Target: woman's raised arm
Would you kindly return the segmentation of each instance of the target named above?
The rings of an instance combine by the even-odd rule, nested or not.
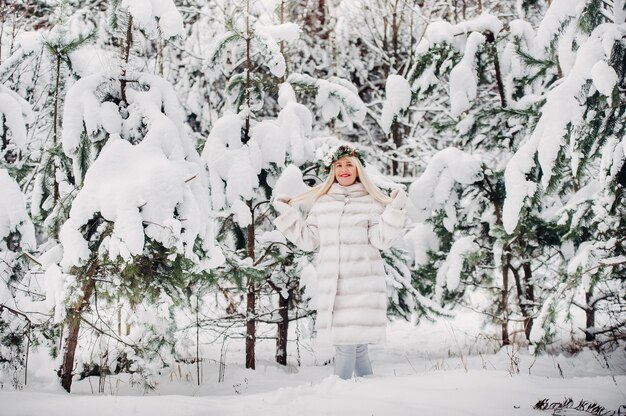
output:
[[[407,199],[406,193],[401,190],[392,194],[393,201],[385,207],[381,204],[376,204],[370,216],[368,226],[368,236],[371,244],[380,250],[384,250],[390,247],[394,239],[398,236],[404,225],[406,214],[405,208]]]
[[[284,196],[279,196],[274,200],[273,207],[281,214],[273,222],[277,229],[282,232],[284,236],[301,249],[305,251],[314,251],[319,245],[319,238],[317,221],[317,217],[313,208],[305,219],[298,208],[293,206],[288,205],[289,198]]]

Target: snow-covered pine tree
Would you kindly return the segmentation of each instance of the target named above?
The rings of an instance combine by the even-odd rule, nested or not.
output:
[[[440,22],[429,26],[418,49],[421,53],[412,76],[413,98],[431,90],[433,76],[449,78],[451,111],[451,121],[442,126],[455,132],[449,144],[471,152],[477,162],[474,178],[450,194],[451,187],[460,180],[443,173],[435,182],[430,171],[445,172],[438,160],[447,158],[442,151],[433,158],[423,176],[411,186],[411,195],[422,221],[426,219],[440,239],[439,249],[446,259],[431,253],[431,261],[439,265],[439,285],[445,282],[448,289],[458,288],[459,282],[491,294],[485,305],[471,305],[500,318],[503,344],[511,342],[509,324],[518,321],[526,340],[544,345],[554,331],[545,331],[533,325],[542,304],[541,325],[560,319],[554,300],[559,287],[580,290],[574,279],[569,285],[558,284],[566,275],[562,256],[571,257],[572,243],[567,241],[567,220],[560,219],[553,214],[570,199],[581,184],[576,172],[597,160],[606,136],[592,127],[597,141],[582,150],[573,132],[590,130],[580,126],[581,112],[593,101],[583,98],[597,93],[591,86],[591,66],[603,61],[595,70],[614,79],[605,92],[617,85],[618,77],[606,68],[614,41],[604,51],[594,43],[596,55],[591,58],[585,42],[614,37],[616,32],[606,29],[609,35],[594,37],[584,30],[585,20],[600,14],[592,12],[598,4],[554,1],[535,33],[530,23],[519,19],[509,23],[509,31],[500,33],[501,23],[496,19],[485,15],[457,25]],[[399,97],[391,97],[387,106],[400,116],[407,106]],[[463,274],[458,275],[459,263],[449,258],[464,253],[467,260]],[[443,186],[432,194],[436,205],[423,196],[424,191]],[[599,111],[601,120],[613,120],[610,116],[604,111]],[[562,111],[565,103],[570,103],[574,111]],[[474,244],[468,244],[467,236],[473,236]],[[490,310],[490,304],[498,305],[498,310]],[[605,170],[611,165],[605,156]],[[450,268],[455,265],[455,273],[450,276]],[[596,108],[587,113],[596,116]],[[425,242],[416,245],[431,247]],[[536,154],[540,165],[535,165]]]
[[[504,208],[506,230],[523,227],[521,212],[535,208],[540,200],[553,200],[547,213],[563,231],[560,235],[563,261],[558,265],[558,275],[551,279],[554,291],[544,303],[538,318],[540,325],[532,338],[543,348],[552,341],[557,328],[564,322],[571,326],[571,331],[575,337],[579,328],[584,332],[585,340],[600,345],[624,338],[626,317],[623,312],[623,298],[615,295],[624,291],[624,243],[622,232],[624,225],[623,196],[624,147],[626,101],[623,94],[625,71],[624,51],[626,46],[623,27],[626,15],[623,2],[614,2],[612,10],[605,10],[601,0],[576,3],[555,2],[544,19],[555,24],[559,12],[563,19],[558,31],[549,32],[562,76],[558,84],[547,93],[535,128],[516,153],[506,171],[506,188],[515,186],[519,191],[517,195],[507,195]]]
[[[229,20],[227,31],[214,44],[209,57],[209,71],[226,59],[241,64],[232,66],[226,88],[226,94],[233,112],[227,111],[214,125],[206,142],[202,156],[209,170],[212,202],[216,210],[223,210],[226,218],[222,226],[222,239],[227,257],[227,264],[222,278],[233,281],[245,291],[245,310],[243,314],[246,326],[246,367],[255,369],[256,324],[261,318],[259,296],[263,287],[269,285],[271,290],[279,289],[271,277],[279,262],[268,262],[275,249],[275,236],[268,240],[258,238],[271,228],[269,200],[272,186],[288,159],[299,165],[311,158],[311,114],[305,107],[297,103],[289,84],[282,87],[281,109],[276,119],[256,120],[260,115],[276,113],[270,105],[266,105],[266,94],[278,92],[276,87],[286,70],[285,59],[277,42],[296,39],[300,31],[295,24],[262,24],[263,20],[271,19],[267,14],[262,20],[259,15],[263,10],[256,10],[249,1],[244,1]],[[279,310],[285,306],[281,303],[294,291],[289,287],[281,295]],[[277,354],[280,363],[286,356],[286,351]],[[286,349],[286,343],[281,345],[279,349]]]
[[[113,25],[124,24],[120,65],[82,78],[72,85],[65,98],[62,144],[64,153],[73,160],[73,176],[80,187],[59,236],[63,251],[56,272],[68,285],[66,298],[55,307],[62,310],[64,301],[68,306],[62,317],[67,324],[60,380],[64,388],[70,391],[76,360],[87,365],[96,364],[101,375],[116,371],[129,371],[138,376],[135,380],[149,387],[155,356],[165,366],[174,364],[177,322],[174,318],[174,305],[184,307],[190,293],[184,289],[203,281],[208,284],[207,273],[222,262],[221,252],[214,245],[213,228],[209,216],[210,204],[206,174],[195,149],[185,130],[183,112],[172,86],[163,78],[136,70],[132,63],[132,49],[135,37],[142,33],[148,36],[158,30],[163,36],[172,37],[182,33],[182,20],[172,2],[161,2],[153,8],[143,8],[136,2],[122,1],[113,3]],[[78,338],[82,322],[89,322],[81,343]]]
[[[421,178],[412,185],[410,195],[417,208],[418,229],[425,227],[424,221],[430,223],[431,230],[414,245],[430,248],[429,237],[433,232],[439,237],[439,254],[431,252],[431,262],[421,273],[437,281],[438,292],[444,283],[449,293],[470,286],[487,294],[492,300],[479,307],[489,316],[498,316],[501,324],[503,345],[509,343],[509,321],[519,321],[527,339],[532,327],[536,297],[529,259],[542,257],[536,250],[551,249],[544,244],[536,244],[538,237],[535,231],[548,229],[536,215],[529,215],[529,227],[514,235],[504,234],[502,211],[504,197],[503,172],[505,164],[511,157],[511,151],[523,136],[524,126],[537,110],[518,104],[520,83],[510,65],[511,55],[507,40],[515,37],[515,30],[529,24],[518,20],[510,23],[511,33],[502,32],[503,24],[496,16],[484,14],[455,25],[445,22],[432,23],[426,29],[424,38],[417,47],[416,63],[409,76],[410,84],[398,76],[387,81],[388,98],[383,109],[383,125],[387,128],[406,115],[411,102],[418,102],[437,90],[440,79],[449,87],[450,110],[443,116],[435,114],[429,118],[433,127],[446,138],[444,143],[469,152],[472,156],[446,149],[434,154]],[[471,170],[464,174],[450,170],[464,158],[469,158],[465,164]],[[460,269],[463,257],[469,259],[462,274]],[[406,94],[407,85],[412,86],[412,97]],[[418,232],[410,232],[409,236],[419,236]],[[427,271],[435,266],[437,273]]]
[[[36,226],[44,224],[44,230],[39,234],[45,251],[48,237],[52,234],[48,226],[54,216],[48,213],[64,211],[49,200],[45,202],[48,206],[42,210],[40,195],[44,193],[53,194],[59,183],[66,175],[59,169],[67,159],[60,155],[58,142],[55,150],[52,142],[57,141],[59,121],[59,103],[65,91],[64,86],[71,54],[89,38],[89,29],[82,31],[86,27],[70,14],[67,1],[58,3],[53,13],[42,13],[42,8],[28,9],[32,4],[14,3],[10,9],[13,19],[19,19],[22,27],[13,29],[7,37],[5,22],[9,23],[11,19],[3,19],[1,30],[0,43],[8,47],[1,50],[7,54],[0,67],[2,110],[3,163],[0,162],[23,189]],[[8,336],[19,350],[28,353],[30,347],[48,343],[54,357],[57,354],[54,339],[58,337],[59,326],[54,326],[50,315],[58,282],[44,275],[36,265],[43,259],[36,259],[36,245],[34,241],[22,246],[23,252],[21,256],[10,263],[13,271],[7,283],[14,298],[4,306],[17,312],[14,323],[4,328],[27,328],[27,338]],[[7,188],[7,199],[17,205],[7,218],[15,220],[23,197]],[[23,357],[15,356],[15,365],[24,365],[24,385],[28,377]],[[37,181],[47,168],[50,180],[45,185]],[[45,27],[36,31],[26,31],[29,25],[36,22]],[[0,12],[7,16],[6,4],[2,4]],[[62,189],[67,193],[73,188],[67,186]],[[8,247],[14,246],[20,239],[15,239]],[[72,34],[67,29],[71,20]],[[56,202],[60,201],[59,191]]]

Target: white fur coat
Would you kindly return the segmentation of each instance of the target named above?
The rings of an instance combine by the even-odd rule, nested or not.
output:
[[[319,247],[317,262],[318,284],[316,325],[318,342],[335,345],[354,344],[367,344],[383,342],[386,337],[386,318],[387,300],[384,265],[379,251],[388,248],[403,226],[405,218],[405,210],[395,208],[390,205],[384,206],[369,195],[362,184],[358,182],[345,187],[335,183],[327,194],[317,199],[305,220],[298,208],[292,207],[273,221],[276,227],[291,241],[305,251],[313,251]]]

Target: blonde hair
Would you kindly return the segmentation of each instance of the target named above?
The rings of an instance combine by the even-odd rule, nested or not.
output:
[[[324,182],[303,193],[296,196],[289,201],[289,205],[292,205],[310,200],[316,200],[320,197],[328,193],[332,185],[336,182],[335,173],[335,164],[334,161],[331,165],[329,174]],[[355,166],[358,174],[358,178],[368,193],[376,200],[381,203],[386,204],[390,203],[392,199],[380,191],[380,190],[370,179],[366,172],[364,167],[358,158],[353,156],[346,156]]]

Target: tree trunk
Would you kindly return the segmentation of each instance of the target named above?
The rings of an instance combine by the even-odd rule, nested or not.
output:
[[[256,333],[256,326],[255,309],[256,295],[255,286],[252,282],[248,284],[247,289],[246,330],[246,368],[255,369],[255,355]]]
[[[502,108],[506,108],[507,104],[506,97],[503,84],[501,70],[499,63],[498,53],[495,42],[495,35],[491,31],[487,31],[485,34],[487,42],[492,43],[492,48],[491,48],[495,71],[496,79],[497,86]]]
[[[199,307],[199,298],[196,294],[195,300],[196,299],[196,339],[196,361],[197,383],[198,387],[201,383],[201,371],[200,344],[200,330]]]
[[[414,20],[415,12],[412,10],[410,10],[410,37],[409,54],[408,65],[406,73],[411,70],[413,66],[414,46],[415,41],[414,32]]]
[[[246,37],[245,41],[246,47],[246,86],[245,97],[247,109],[246,114],[244,132],[242,141],[245,145],[249,141],[250,127],[250,114],[251,100],[250,96],[251,80],[250,76],[251,68],[251,44],[252,34],[250,30],[249,1],[246,1]]]
[[[525,262],[522,266],[524,273],[524,277],[525,295],[527,303],[527,316],[525,316],[524,327],[525,332],[527,340],[530,342],[530,336],[533,326],[534,321],[533,314],[533,306],[535,301],[534,292],[534,286],[532,282],[532,271],[531,267],[530,262]]]
[[[163,36],[159,28],[159,33],[158,37],[156,41],[156,47],[157,51],[156,56],[156,60],[155,64],[156,66],[155,70],[160,77],[163,77],[164,69],[164,43]]]
[[[593,295],[593,289],[591,288],[585,293],[586,303],[585,308],[586,322],[585,341],[590,342],[595,341],[596,337],[594,333],[589,330],[595,328],[595,307],[592,303]]]
[[[503,346],[510,345],[509,335],[508,330],[508,297],[509,293],[508,289],[509,283],[509,274],[511,255],[509,251],[508,253],[509,248],[507,246],[506,260],[502,272],[502,277],[503,279],[501,293],[502,320],[501,324],[502,344]]]
[[[95,287],[92,277],[96,272],[98,265],[98,261],[94,259],[85,276],[82,286],[82,295],[73,307],[68,309],[67,314],[67,321],[68,333],[64,345],[64,350],[63,361],[60,374],[62,387],[69,393],[71,389],[73,374],[75,353],[78,341],[82,313],[89,304]]]
[[[246,368],[255,369],[256,324],[256,284],[250,276],[247,283],[246,304]],[[250,85],[251,81],[250,77],[251,65],[251,42],[252,36],[250,29],[249,0],[246,3],[246,99],[247,111],[246,115],[244,136],[242,141],[245,145],[249,140],[250,126]],[[251,222],[247,227],[247,255],[254,264],[255,252],[255,240],[254,211],[252,201],[248,201],[248,205],[251,213]]]
[[[280,83],[284,83],[287,77],[288,71],[288,65],[287,58],[285,55],[285,41],[281,40],[279,44],[280,50],[280,52],[283,57],[285,61],[285,73],[280,79]],[[280,23],[283,24],[285,23],[285,0],[281,0],[280,7]]]
[[[58,115],[60,87],[61,55],[57,52],[56,72],[55,89],[54,102],[53,125],[53,146],[56,147],[58,140]],[[57,170],[55,162],[54,173],[54,184],[53,197],[54,205],[56,205],[59,199],[60,195],[59,182],[58,183],[56,172]],[[55,238],[58,238],[58,230],[55,236]]]
[[[397,9],[398,5],[398,1],[396,1],[393,7],[392,16],[391,28],[392,32],[391,34],[392,52],[392,60],[390,66],[392,70],[396,70],[399,66],[399,49],[398,38],[400,22],[399,23]]]
[[[504,263],[502,267],[502,277],[501,300],[502,315],[501,330],[502,341],[503,345],[509,345],[510,343],[508,329],[508,312],[509,280],[510,260],[511,262],[510,245],[505,245],[504,250],[505,256]],[[493,204],[496,217],[496,224],[500,226],[502,225],[502,216],[495,186],[490,182],[487,175],[483,176],[486,187],[482,188],[487,192],[489,199]]]
[[[396,1],[393,7],[391,25],[391,38],[392,54],[389,68],[386,72],[387,78],[391,71],[395,71],[399,65],[399,47],[398,43],[399,25],[397,9],[399,3]],[[392,138],[396,152],[402,145],[402,139],[400,133],[399,123],[395,122],[392,126]],[[400,175],[400,162],[393,160],[392,163],[392,172],[394,176]],[[397,152],[395,156],[398,156]]]
[[[256,334],[256,312],[255,308],[256,298],[256,284],[249,276],[247,284],[246,328],[246,368],[255,369],[255,356]],[[247,255],[254,262],[255,227],[254,226],[254,214],[251,200],[248,202],[252,216],[252,220],[247,229]]]
[[[402,142],[399,130],[398,122],[394,122],[392,126],[391,132],[392,134],[392,138],[396,152],[396,158],[398,155],[397,150],[402,146]],[[396,176],[400,175],[400,161],[393,159],[392,162],[392,175]]]
[[[121,74],[120,84],[121,94],[121,100],[125,103],[127,103],[126,90],[127,82],[126,78],[127,72],[127,67],[129,62],[130,56],[130,50],[133,42],[132,33],[133,16],[129,13],[128,18],[126,37],[126,42],[123,49],[122,54],[123,66]]]
[[[289,324],[288,309],[289,301],[291,297],[291,291],[289,291],[287,298],[283,297],[279,292],[278,310],[280,318],[280,321],[277,326],[276,356],[276,361],[278,364],[285,365],[287,364],[287,350],[288,330]]]
[[[512,267],[510,268],[514,276],[518,303],[523,319],[524,331],[526,339],[530,342],[530,332],[532,328],[532,319],[531,300],[528,298],[529,292],[532,296],[532,286],[529,290],[529,281],[532,274],[529,263],[527,262],[522,264],[524,275],[523,280],[520,275],[519,270]]]

